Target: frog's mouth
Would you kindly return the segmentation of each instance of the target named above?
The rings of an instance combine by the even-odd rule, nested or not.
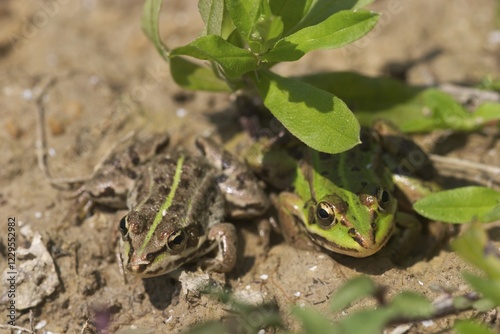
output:
[[[132,275],[145,278],[158,276],[170,273],[183,265],[209,253],[215,249],[218,243],[206,240],[200,245],[196,245],[195,247],[187,248],[182,252],[178,254],[173,254],[169,252],[166,246],[153,253],[144,254],[140,256],[138,256],[131,251],[132,255],[123,261],[128,272]]]
[[[375,223],[374,224],[375,218],[373,215],[369,237],[363,237],[352,225],[347,223],[343,220],[333,228],[339,228],[343,229],[342,233],[349,236],[349,240],[341,244],[332,240],[313,230],[308,230],[309,237],[316,243],[324,248],[334,252],[358,258],[362,258],[370,256],[379,251],[388,241],[392,235],[394,230],[394,224],[390,224],[390,229],[379,234],[383,236],[383,238],[377,241],[377,227]],[[325,230],[319,230],[318,232],[322,232]],[[332,230],[328,231],[331,233]]]

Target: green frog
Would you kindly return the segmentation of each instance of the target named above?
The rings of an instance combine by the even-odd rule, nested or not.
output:
[[[380,250],[397,231],[402,234],[396,244],[396,248],[408,248],[412,241],[421,233],[421,222],[411,213],[411,204],[422,196],[438,189],[432,179],[435,175],[433,168],[424,152],[389,123],[379,121],[370,129],[363,129],[361,133],[361,144],[345,152],[338,154],[326,154],[311,149],[303,145],[295,145],[291,148],[275,148],[276,145],[268,144],[266,149],[252,147],[253,154],[248,155],[247,162],[281,192],[272,199],[278,212],[280,226],[286,241],[301,248],[323,248],[333,252],[360,258],[372,255]],[[406,250],[400,254],[407,254]]]
[[[123,145],[112,153],[95,172],[94,177],[85,183],[81,189],[80,203],[94,203],[117,209],[126,209],[130,211],[117,223],[121,236],[121,257],[124,266],[129,273],[141,277],[151,277],[166,274],[189,262],[199,259],[216,250],[216,256],[201,260],[202,266],[208,270],[227,272],[234,267],[236,260],[236,236],[234,224],[224,222],[224,218],[241,219],[257,217],[265,212],[270,204],[268,197],[255,177],[245,164],[240,162],[210,139],[198,138],[195,143],[199,153],[195,154],[169,147],[169,138],[165,135],[157,135],[134,141],[131,145]]]

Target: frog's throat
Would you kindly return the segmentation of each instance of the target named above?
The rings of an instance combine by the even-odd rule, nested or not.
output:
[[[158,211],[152,224],[147,234],[141,247],[138,252],[139,256],[144,252],[154,233],[156,229],[165,215],[167,211],[171,205],[175,196],[176,191],[178,188],[181,178],[185,157],[186,156],[182,155],[178,158],[175,172],[172,186],[165,200]]]

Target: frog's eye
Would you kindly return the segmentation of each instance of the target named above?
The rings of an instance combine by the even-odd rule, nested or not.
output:
[[[377,190],[377,198],[379,205],[382,210],[386,210],[387,209],[389,204],[390,204],[391,197],[388,190],[382,187],[379,187]]]
[[[185,248],[187,242],[187,238],[186,233],[182,230],[176,230],[168,236],[167,242],[167,246],[171,251],[175,253],[181,251]]]
[[[335,215],[335,209],[334,207],[331,203],[324,201],[317,203],[316,212],[316,218],[318,224],[323,228],[327,228],[331,227],[336,224],[337,221]]]
[[[120,220],[119,225],[119,230],[123,238],[124,238],[128,235],[127,220],[126,221],[127,216],[125,216]]]

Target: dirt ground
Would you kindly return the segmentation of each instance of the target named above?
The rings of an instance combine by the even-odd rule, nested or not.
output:
[[[0,5],[0,187],[0,235],[6,236],[9,218],[16,218],[16,246],[27,247],[38,232],[56,264],[48,294],[32,307],[32,321],[40,333],[79,333],[87,320],[99,318],[113,332],[139,328],[144,333],[176,333],[204,320],[228,317],[230,313],[225,306],[206,296],[187,296],[178,279],[165,277],[142,279],[128,277],[125,284],[116,261],[116,225],[124,212],[98,212],[80,224],[71,219],[75,205],[68,192],[53,189],[37,163],[37,106],[34,99],[43,87],[48,87],[43,103],[49,150],[48,166],[55,178],[80,178],[90,175],[94,167],[119,139],[131,131],[167,131],[177,138],[198,134],[211,135],[227,143],[238,131],[237,119],[228,96],[204,93],[185,93],[172,82],[168,69],[139,28],[143,1],[121,0],[98,1],[92,0],[1,0]],[[370,7],[383,14],[377,28],[363,39],[345,49],[310,54],[297,64],[283,64],[277,69],[282,73],[304,74],[325,70],[354,70],[371,75],[405,73],[410,84],[460,83],[475,84],[488,75],[500,78],[499,2],[494,0],[422,0],[418,1],[380,0]],[[419,292],[432,300],[446,292],[458,294],[469,291],[460,273],[469,267],[446,247],[430,261],[415,261],[404,268],[393,266],[381,253],[367,259],[352,259],[293,249],[276,237],[266,258],[254,226],[249,224],[238,229],[241,245],[237,268],[227,276],[213,275],[216,280],[225,281],[236,293],[249,299],[277,301],[288,325],[296,329],[297,324],[289,312],[293,305],[311,306],[327,314],[330,294],[349,278],[364,273],[389,288],[389,296],[407,288]],[[417,138],[431,151],[492,166],[500,166],[498,128],[492,127],[475,134],[452,135],[441,133]],[[189,42],[202,29],[195,0],[166,0],[161,21],[161,31],[167,45],[176,46]],[[410,332],[437,332],[452,325],[453,317],[414,326]],[[500,177],[471,170],[460,176],[498,188]],[[7,267],[7,237],[0,238],[0,272]],[[16,325],[30,328],[30,313],[26,309],[17,311]],[[488,232],[493,241],[500,247],[500,225],[492,224]],[[16,290],[18,300],[39,291],[26,285]],[[8,323],[7,311],[1,306],[0,324]],[[37,279],[47,281],[50,274],[48,270]],[[441,138],[440,147],[433,147],[437,137]]]

